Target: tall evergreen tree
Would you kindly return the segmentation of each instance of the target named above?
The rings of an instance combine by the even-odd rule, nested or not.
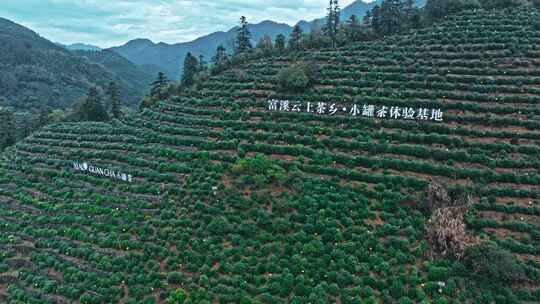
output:
[[[345,27],[345,32],[349,41],[359,41],[361,38],[361,34],[362,34],[361,30],[361,26],[358,19],[356,15],[353,14],[347,22]]]
[[[216,66],[222,66],[227,64],[228,62],[228,56],[227,56],[225,47],[223,45],[219,45],[216,50],[216,52],[214,56],[211,60],[213,65]]]
[[[300,50],[300,43],[302,36],[302,31],[301,27],[297,24],[298,25],[295,25],[292,31],[289,41],[289,48],[294,51],[296,51]]]
[[[247,18],[243,15],[240,19],[240,26],[237,31],[237,35],[235,43],[235,52],[236,54],[244,52],[252,48],[251,39],[251,34],[249,30],[248,25]]]
[[[199,70],[199,63],[196,57],[191,54],[189,51],[186,55],[184,62],[183,72],[181,81],[181,85],[184,87],[190,87],[194,85],[195,81],[195,76]]]
[[[276,37],[274,45],[274,47],[278,52],[282,53],[285,49],[286,39],[285,35],[281,34],[278,34]]]
[[[121,119],[123,114],[122,115],[121,107],[120,92],[117,84],[114,81],[109,84],[107,91],[107,93],[109,100],[109,105],[111,110],[111,114],[113,118],[117,119]]]
[[[332,43],[332,47],[336,47],[337,37],[339,32],[340,26],[340,17],[341,11],[338,0],[330,0],[327,10],[326,24],[323,28],[323,34],[330,38]]]
[[[364,16],[363,19],[363,25],[366,26],[371,26],[372,24],[372,10],[368,10]]]
[[[381,22],[381,8],[379,5],[375,5],[377,6],[374,6],[371,12],[371,26],[374,32],[379,33],[382,27]]]
[[[331,38],[332,39],[334,31],[334,20],[335,22],[334,15],[334,0],[329,0],[329,4],[327,8],[326,24],[323,28],[323,34]]]
[[[215,74],[221,72],[229,63],[229,58],[223,45],[219,45],[216,50],[215,54],[211,59],[212,66],[211,70],[212,74]]]
[[[81,117],[83,121],[108,121],[109,117],[106,110],[101,101],[98,91],[96,87],[90,87],[86,100],[83,105],[82,109],[83,113],[82,113]]]
[[[0,151],[14,144],[16,140],[15,129],[14,115],[12,111],[6,108],[0,107]]]
[[[400,0],[383,0],[381,4],[380,13],[380,24],[379,33],[383,35],[390,35],[395,34],[401,32],[402,28],[405,24],[404,11],[404,3]]]
[[[205,60],[204,55],[200,54],[202,55],[199,55],[199,71],[205,71],[207,68],[207,62]]]
[[[333,16],[334,20],[333,25],[334,23],[334,35],[337,36],[340,27],[341,21],[341,9],[338,0],[334,0],[334,11]]]
[[[166,87],[167,86],[169,82],[166,76],[163,72],[159,72],[158,74],[158,78],[151,84],[151,96],[161,99],[162,95],[162,89]]]

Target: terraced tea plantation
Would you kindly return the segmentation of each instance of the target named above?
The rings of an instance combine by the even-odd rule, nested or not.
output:
[[[4,153],[0,173],[0,303],[506,303],[539,303],[540,291],[540,13],[534,10],[499,12],[480,11],[461,14],[433,27],[375,42],[251,61],[209,79],[196,94],[167,99],[124,124],[63,124],[49,127]],[[463,262],[448,259],[430,260],[426,238],[428,219],[419,209],[426,187],[433,182],[474,192],[474,204],[466,215],[467,231],[483,242],[490,241],[511,252],[526,267],[521,282],[489,282],[471,272]],[[279,88],[277,77],[281,70],[297,62],[320,68],[314,85],[301,93],[287,93]],[[355,105],[408,109],[441,109],[442,121],[367,117],[361,112],[353,116],[350,111]],[[334,115],[269,109],[268,99],[342,107]],[[132,174],[132,183],[88,172],[74,170],[73,161]]]

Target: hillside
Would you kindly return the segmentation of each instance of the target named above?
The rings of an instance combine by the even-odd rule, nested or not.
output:
[[[4,99],[8,104],[19,110],[37,110],[44,107],[57,108],[65,108],[73,102],[73,100],[86,94],[90,86],[94,85],[105,86],[112,80],[122,82],[122,90],[126,95],[126,102],[137,104],[143,91],[147,87],[136,87],[124,78],[116,75],[116,71],[110,70],[101,65],[74,55],[67,50],[41,37],[29,29],[5,19],[0,18],[0,100]],[[132,75],[136,78],[141,76]]]
[[[85,57],[90,61],[101,65],[110,71],[113,71],[117,80],[126,92],[124,94],[124,98],[134,104],[140,101],[142,94],[146,94],[152,82],[156,77],[158,72],[153,73],[151,69],[148,70],[143,67],[136,65],[115,52],[108,50],[94,51],[76,50],[71,52],[80,57]]]
[[[210,78],[191,96],[177,96],[118,125],[92,123],[51,125],[4,153],[0,168],[0,303],[164,303],[168,296],[181,303],[540,303],[540,108],[540,11],[519,10],[503,12],[481,11],[463,13],[433,27],[378,41],[253,61]],[[433,261],[427,257],[428,217],[419,210],[427,187],[435,181],[453,189],[465,189],[474,194],[474,205],[466,212],[467,231],[482,241],[490,240],[520,261],[519,268],[505,256],[486,256],[494,273],[478,273],[463,261],[445,259]],[[312,87],[299,93],[285,93],[279,88],[276,74],[299,61],[320,69]],[[354,111],[373,104],[377,112],[387,106],[387,118],[367,117],[367,113]],[[275,106],[267,100],[289,100],[290,112]],[[512,281],[496,280],[503,275]]]
[[[137,65],[150,68],[154,71],[158,70],[166,73],[169,79],[179,79],[183,65],[183,61],[187,53],[190,52],[196,56],[203,55],[208,62],[215,54],[216,49],[219,45],[223,45],[230,50],[232,47],[234,39],[237,30],[234,28],[226,32],[216,32],[199,38],[194,41],[174,44],[161,43],[155,43],[147,39],[137,39],[130,41],[124,45],[117,47],[110,48],[110,50],[118,53]],[[265,35],[269,35],[273,40],[279,34],[289,35],[292,30],[290,26],[269,21],[265,21],[258,24],[249,25],[253,40],[257,41]]]

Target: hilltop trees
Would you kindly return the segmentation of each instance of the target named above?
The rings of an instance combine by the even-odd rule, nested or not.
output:
[[[407,19],[408,14],[411,14],[412,7],[408,7],[413,4],[409,1],[393,0],[384,0],[380,5],[376,5],[365,17],[364,22],[370,26],[375,33],[382,36],[395,34],[401,32],[409,23]]]
[[[327,9],[327,13],[326,24],[323,28],[323,33],[331,39],[333,49],[335,46],[336,48],[337,39],[340,29],[340,19],[341,11],[338,0],[330,0],[329,5]]]
[[[97,87],[94,86],[90,88],[86,98],[82,103],[75,105],[74,109],[73,118],[77,121],[100,121],[100,122],[109,120],[109,116],[101,100]]]
[[[264,35],[258,42],[256,46],[257,48],[261,50],[264,56],[268,56],[272,54],[274,48],[272,40],[269,35]]]
[[[170,83],[166,76],[163,72],[159,72],[157,78],[151,85],[150,95],[146,96],[141,102],[139,106],[140,110],[150,107],[158,101],[167,97]]]
[[[215,55],[211,58],[211,64],[212,62],[211,70],[212,74],[215,74],[220,72],[225,68],[227,67],[230,62],[224,46],[223,45],[219,45],[216,50],[216,51]]]
[[[163,72],[159,72],[158,74],[158,78],[151,84],[151,96],[155,96],[159,97],[163,95],[162,94],[163,89],[167,87],[169,83],[169,81],[166,76]]]
[[[181,81],[181,85],[184,87],[192,87],[195,82],[195,75],[200,71],[199,62],[196,57],[191,54],[191,52],[188,52],[185,58],[184,63],[183,72]]]
[[[12,111],[6,108],[0,107],[0,151],[14,144],[16,139],[15,135],[14,120],[14,115]]]
[[[120,94],[118,86],[115,82],[111,82],[108,87],[107,92],[107,94],[109,98],[109,104],[112,117],[116,119],[121,119],[122,117]]]
[[[480,7],[480,3],[475,0],[428,0],[425,5],[424,12],[428,20],[432,22],[446,17],[447,15],[452,14],[458,12],[462,10],[476,8]]]
[[[280,34],[278,35],[277,35],[275,40],[274,47],[278,53],[281,53],[285,51],[286,45],[286,39],[285,35],[281,34]]]
[[[295,25],[290,36],[290,38],[288,44],[289,49],[293,51],[297,51],[300,50],[300,42],[302,38],[302,30],[299,25]]]
[[[347,39],[352,42],[353,41],[358,41],[362,40],[366,37],[364,27],[360,24],[359,20],[356,15],[352,14],[350,18],[345,24],[343,28],[344,31]]]
[[[234,46],[235,46],[235,54],[243,53],[244,52],[252,48],[251,39],[251,34],[249,30],[248,25],[247,19],[245,16],[241,16],[240,21],[240,26],[237,31],[237,34]]]

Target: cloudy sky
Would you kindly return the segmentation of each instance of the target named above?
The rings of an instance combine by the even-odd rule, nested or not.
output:
[[[324,16],[328,0],[200,0],[194,1],[172,0],[0,0],[0,16],[14,21],[30,28],[51,41],[68,44],[82,42],[104,47],[120,45],[134,38],[148,38],[156,42],[174,43],[188,41],[216,31],[226,31],[234,26],[241,15],[247,16],[250,23],[256,23],[266,20],[286,23],[293,25],[300,20],[309,20]],[[343,8],[355,0],[341,0],[340,3]]]

